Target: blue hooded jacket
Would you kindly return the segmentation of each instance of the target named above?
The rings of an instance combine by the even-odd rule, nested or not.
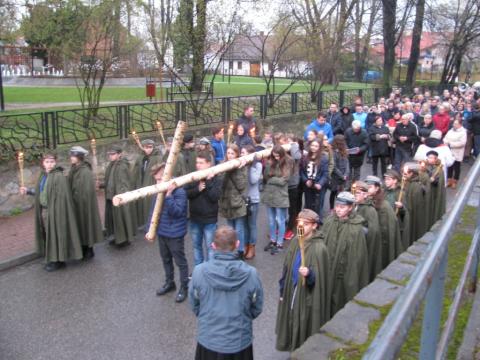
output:
[[[253,339],[252,321],[262,313],[263,303],[263,289],[259,277],[255,268],[240,260],[236,254],[231,252],[215,252],[212,260],[200,264],[195,267],[189,287],[189,301],[192,309],[198,319],[197,334],[197,340],[201,345],[210,350],[221,353],[235,353],[243,350],[251,344]]]
[[[318,132],[322,132],[328,139],[329,144],[333,141],[333,134],[332,125],[327,122],[323,125],[320,125],[317,120],[318,119],[313,119],[306,129],[304,134],[304,138],[306,141],[308,133],[311,130],[315,130]]]
[[[157,235],[161,237],[174,238],[184,237],[187,232],[187,201],[188,203],[186,192],[182,187],[179,187],[174,190],[170,196],[165,196],[163,207],[161,212],[157,229]],[[155,206],[156,196],[152,203],[148,224],[150,224],[152,214]]]

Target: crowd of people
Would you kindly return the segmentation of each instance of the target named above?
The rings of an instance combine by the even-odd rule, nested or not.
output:
[[[478,156],[480,149],[480,98],[474,91],[445,90],[439,97],[415,88],[411,97],[396,90],[373,106],[366,106],[359,96],[351,107],[340,108],[333,102],[327,112],[319,112],[301,135],[268,131],[259,136],[253,106],[247,106],[235,125],[235,135],[225,140],[223,127],[213,128],[211,138],[196,139],[186,134],[173,173],[176,177],[239,158],[241,166],[179,188],[172,182],[165,195],[156,235],[165,272],[165,283],[156,293],[161,296],[177,289],[174,279],[174,261],[180,271],[180,284],[175,300],[181,303],[188,297],[199,322],[196,359],[209,359],[221,354],[236,355],[227,359],[252,359],[252,320],[262,312],[263,290],[256,270],[246,262],[255,257],[258,237],[258,214],[265,207],[268,220],[268,238],[262,248],[273,255],[286,251],[280,285],[276,331],[278,351],[293,351],[314,333],[403,251],[424,234],[446,211],[446,187],[456,188],[463,159]],[[93,245],[106,239],[110,245],[120,248],[128,246],[138,232],[147,232],[156,199],[147,198],[119,207],[113,206],[112,200],[115,195],[162,181],[167,159],[173,140],[168,138],[163,154],[151,138],[141,141],[141,152],[132,166],[124,156],[121,147],[113,146],[108,150],[109,161],[103,182],[98,183],[86,158],[88,150],[76,145],[70,151],[71,169],[66,177],[53,154],[45,154],[42,161],[42,171],[35,189],[20,188],[21,193],[35,196],[35,220],[38,251],[45,256],[47,271],[61,269],[69,259],[88,259],[94,256]],[[188,231],[192,240],[194,271],[190,273],[183,243]],[[105,190],[105,225],[101,225],[96,194],[98,186]],[[270,157],[247,163],[242,157],[266,149],[271,149]],[[371,175],[361,178],[361,169],[365,162],[371,163]],[[226,220],[227,225],[218,227],[219,215]]]

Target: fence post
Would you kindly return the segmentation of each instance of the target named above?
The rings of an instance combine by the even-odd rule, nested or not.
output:
[[[363,101],[363,89],[359,89],[358,92],[358,96],[362,98]]]
[[[57,146],[59,141],[58,140],[58,123],[57,119],[56,112],[46,112],[44,113],[45,121],[45,127],[46,131],[47,139],[49,138],[52,140],[47,140],[48,144],[48,147],[52,149],[56,149]],[[51,128],[51,132],[50,131]],[[51,133],[51,137],[50,136]]]
[[[267,115],[267,100],[266,95],[260,95],[260,117],[263,119],[265,119]]]
[[[229,98],[222,98],[222,120],[226,125],[231,118],[231,99]]]
[[[323,91],[318,91],[317,94],[317,111],[321,111],[323,107]]]
[[[345,92],[344,90],[340,90],[339,93],[339,106],[341,109],[344,105],[345,96]]]
[[[297,112],[297,104],[298,94],[296,93],[291,93],[291,112],[292,114],[296,114]]]
[[[441,260],[438,272],[433,275],[432,281],[425,298],[424,314],[421,339],[420,360],[434,360],[440,332],[440,324],[444,293],[444,289],[446,272],[446,267],[448,255],[448,249]]]
[[[183,101],[176,101],[175,104],[175,118],[176,122],[181,121],[179,120],[186,121],[186,115],[185,102]]]
[[[374,102],[377,103],[379,102],[379,97],[380,99],[379,92],[379,88],[375,88],[374,91]]]

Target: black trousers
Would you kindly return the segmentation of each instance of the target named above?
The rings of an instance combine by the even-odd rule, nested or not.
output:
[[[173,238],[161,237],[159,235],[158,240],[160,252],[164,268],[166,280],[166,283],[174,283],[174,269],[173,262],[174,260],[179,269],[180,273],[180,278],[181,286],[186,287],[188,286],[188,265],[184,249],[184,237],[177,238]]]
[[[298,203],[297,203],[299,199],[298,192],[298,186],[294,186],[296,187],[289,187],[288,189],[289,203],[289,207],[288,212],[289,218],[287,226],[287,229],[292,230],[295,228],[295,224],[296,218],[299,212],[298,209],[299,208]]]
[[[401,173],[401,169],[403,165],[407,162],[412,160],[411,154],[411,150],[403,148],[397,145],[395,152],[394,165],[394,169]]]
[[[384,177],[383,176],[386,172],[386,156],[372,156],[372,168],[373,174],[374,176],[378,176],[378,163],[380,160],[381,169],[381,173],[380,177]]]
[[[452,178],[459,181],[461,169],[461,162],[457,161],[455,161],[452,166],[450,166],[447,170],[449,180],[450,179]]]
[[[203,346],[199,343],[197,343],[196,353],[195,356],[195,360],[254,360],[253,353],[253,349],[252,344],[239,352],[231,354],[227,354],[215,352],[208,349]]]

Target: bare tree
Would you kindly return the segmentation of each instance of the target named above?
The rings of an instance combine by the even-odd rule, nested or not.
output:
[[[383,30],[384,53],[383,80],[384,88],[391,89],[393,80],[393,74],[395,62],[395,49],[402,37],[413,6],[413,0],[407,0],[403,7],[398,8],[397,0],[382,0]]]
[[[476,0],[457,0],[456,2],[445,5],[440,5],[435,9],[437,28],[445,34],[446,50],[445,60],[440,83],[454,83],[460,72],[463,60],[471,47],[480,36],[480,3]]]
[[[273,107],[276,101],[292,87],[297,82],[303,78],[308,69],[305,62],[306,58],[302,57],[302,53],[300,45],[301,36],[296,32],[298,25],[288,21],[288,16],[284,15],[277,19],[265,35],[249,35],[247,37],[252,47],[255,48],[260,55],[261,76],[265,83],[265,94],[268,100],[268,107]],[[282,90],[278,91],[276,81],[280,71],[284,72],[289,81],[288,84],[282,83]]]
[[[415,7],[416,11],[414,25],[412,32],[412,40],[409,59],[408,63],[408,67],[406,79],[406,85],[408,88],[412,88],[415,79],[415,75],[420,55],[420,45],[423,29],[424,18],[425,10],[425,0],[418,0]]]

